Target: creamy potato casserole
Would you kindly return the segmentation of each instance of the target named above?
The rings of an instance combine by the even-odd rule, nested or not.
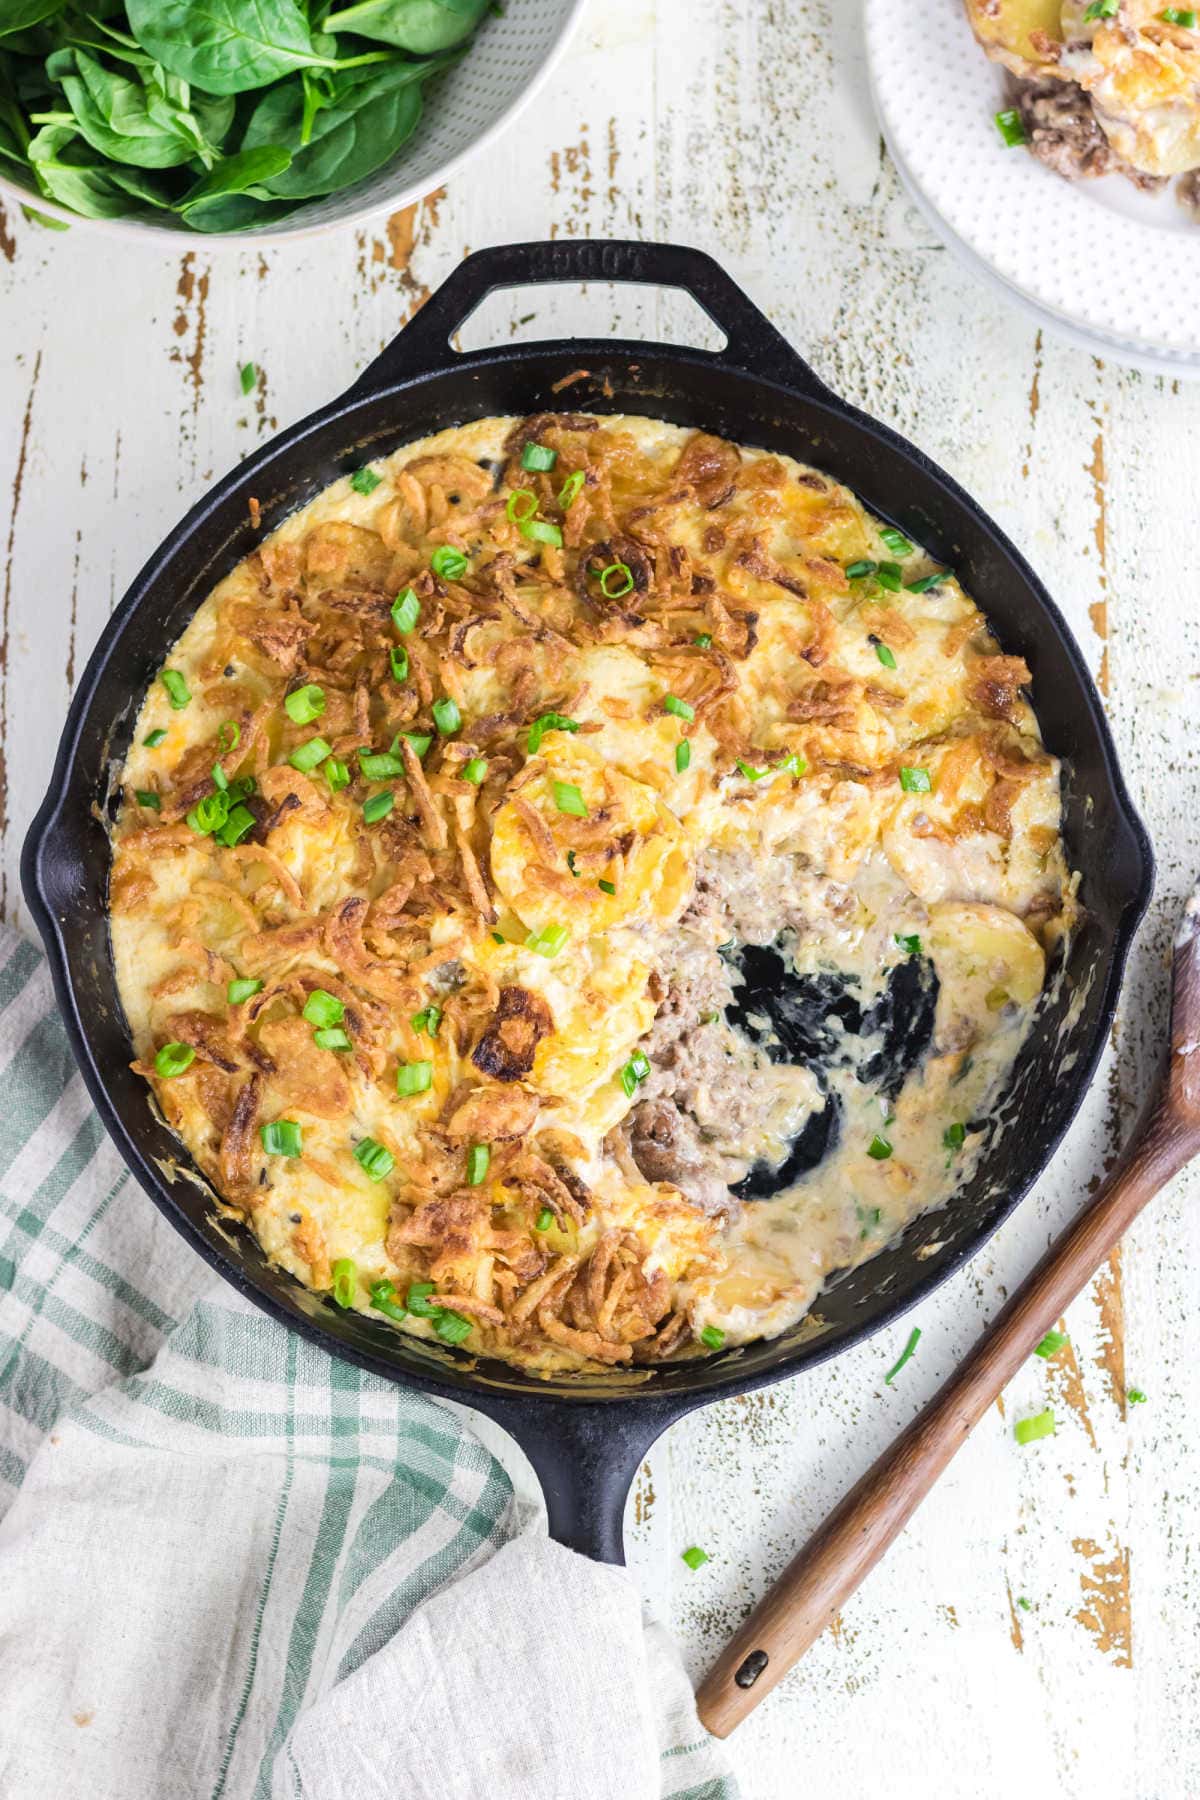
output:
[[[776,1334],[800,1320],[830,1275],[873,1255],[921,1210],[943,1203],[969,1174],[1074,907],[1060,836],[1059,767],[1042,746],[1022,660],[1002,654],[956,578],[815,468],[650,419],[553,414],[453,428],[338,481],[264,541],[201,605],[146,697],[125,768],[111,883],[111,939],[140,1074],[224,1206],[245,1219],[270,1255],[303,1283],[412,1332],[539,1369],[634,1365]]]

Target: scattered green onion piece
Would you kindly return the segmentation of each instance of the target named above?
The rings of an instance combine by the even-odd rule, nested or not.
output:
[[[374,753],[359,750],[358,757],[361,772],[366,779],[372,781],[387,780],[404,775],[403,758],[390,752]]]
[[[503,934],[497,931],[491,932],[492,941],[496,944],[503,947],[507,940],[504,938]]]
[[[578,470],[569,475],[558,495],[558,504],[561,510],[567,511],[583,488],[586,479],[584,471]]]
[[[961,1122],[954,1122],[946,1128],[943,1135],[943,1147],[952,1153],[962,1148],[965,1141],[966,1129],[965,1124]]]
[[[435,1291],[435,1283],[415,1283],[410,1286],[406,1296],[406,1304],[409,1312],[418,1317],[434,1317],[441,1309],[431,1298]]]
[[[318,767],[332,752],[332,746],[318,735],[300,745],[290,754],[288,761],[298,771],[308,773]]]
[[[249,978],[238,978],[229,983],[227,989],[227,999],[229,1004],[234,1005],[240,1004],[263,990],[264,983],[261,979]]]
[[[139,805],[154,811],[161,811],[161,799],[158,793],[150,790],[134,790],[134,796]]]
[[[912,1357],[916,1349],[922,1334],[920,1328],[914,1327],[899,1359],[887,1373],[884,1378],[886,1385],[891,1385],[894,1378]]]
[[[797,753],[792,753],[777,766],[778,772],[786,772],[797,778],[803,777],[808,771],[807,759]]]
[[[998,1012],[1008,1004],[1010,997],[1007,989],[999,986],[990,989],[985,997],[985,1005],[990,1012]]]
[[[230,784],[221,765],[218,761],[212,765],[211,775],[215,788],[222,793],[227,793]]]
[[[411,1017],[410,1022],[413,1030],[419,1035],[424,1032],[431,1038],[436,1037],[442,1016],[442,1008],[431,1003]]]
[[[899,934],[894,934],[894,942],[909,955],[920,955],[922,951],[922,942],[920,936],[916,934],[905,935]]]
[[[373,1309],[381,1312],[399,1323],[408,1317],[408,1310],[399,1299],[394,1283],[390,1280],[383,1280],[372,1284],[370,1291],[370,1303]]]
[[[396,627],[402,634],[411,633],[420,618],[420,603],[414,589],[410,586],[398,595],[391,608],[391,616]]]
[[[629,1060],[621,1069],[619,1077],[624,1091],[627,1097],[632,1097],[638,1086],[650,1075],[650,1064],[643,1052],[635,1051]]]
[[[635,587],[633,572],[625,562],[617,560],[605,567],[599,574],[598,578],[600,589],[607,599],[614,600],[623,597]]]
[[[756,782],[764,778],[769,772],[767,768],[757,769],[738,758],[736,765],[741,774],[750,781]]]
[[[389,657],[391,673],[394,680],[400,683],[406,682],[409,675],[409,659],[407,651],[403,645],[394,645],[389,648]]]
[[[588,809],[578,786],[574,784],[555,780],[553,784],[553,794],[558,812],[584,818],[588,817]]]
[[[379,822],[393,810],[395,799],[394,793],[389,790],[370,796],[363,806],[362,813],[364,823],[369,825]]]
[[[453,1345],[463,1342],[472,1329],[472,1322],[461,1315],[450,1310],[439,1311],[434,1321],[434,1333],[444,1342]]]
[[[483,781],[486,775],[488,766],[487,760],[481,757],[472,757],[462,768],[460,772],[462,779],[473,785],[479,786]]]
[[[392,1172],[395,1166],[395,1159],[391,1151],[370,1137],[366,1137],[355,1146],[353,1152],[354,1158],[372,1181],[379,1182]]]
[[[1035,1347],[1034,1354],[1044,1360],[1048,1360],[1057,1354],[1069,1341],[1068,1335],[1056,1329],[1051,1329]]]
[[[894,653],[886,644],[880,642],[875,645],[876,656],[881,665],[888,669],[895,670],[897,665]]]
[[[890,592],[899,592],[903,586],[902,573],[898,564],[886,562],[879,564],[876,570],[875,578],[879,586]]]
[[[860,579],[874,573],[876,568],[876,563],[871,560],[857,560],[846,566],[845,571],[847,578],[851,580]]]
[[[1006,146],[1012,148],[1027,142],[1027,135],[1019,110],[1012,108],[998,111],[995,116],[995,123]]]
[[[331,1269],[333,1298],[338,1305],[344,1309],[351,1307],[356,1293],[357,1277],[356,1263],[350,1258],[340,1258],[334,1262]]]
[[[260,1138],[266,1154],[294,1158],[301,1157],[303,1149],[303,1133],[299,1123],[284,1118],[263,1124],[260,1128]]]
[[[226,755],[238,746],[241,740],[241,726],[235,721],[229,720],[222,723],[218,731],[217,742],[218,753],[222,756]]]
[[[1089,22],[1118,16],[1120,0],[1091,0],[1084,12],[1084,21]]]
[[[559,713],[549,712],[539,716],[529,728],[527,747],[529,756],[537,754],[544,736],[551,730],[559,730],[577,734],[580,728],[579,722]]]
[[[698,1546],[691,1546],[681,1553],[682,1559],[691,1570],[696,1570],[710,1559],[708,1553]]]
[[[678,773],[684,773],[690,765],[691,757],[691,747],[690,740],[684,738],[676,745],[675,754],[675,768]]]
[[[193,1063],[196,1053],[193,1046],[176,1041],[165,1043],[155,1055],[155,1068],[158,1075],[164,1078],[172,1078],[183,1074]]]
[[[885,545],[895,555],[903,557],[911,554],[914,546],[906,536],[894,527],[888,526],[881,529],[880,536]]]
[[[143,741],[145,746],[149,748],[155,748],[163,742],[168,735],[166,728],[157,728],[149,733]]]
[[[204,796],[187,814],[186,821],[190,828],[200,836],[209,835],[218,830],[227,822],[230,811],[227,795],[219,792]]]
[[[313,722],[325,712],[325,692],[318,684],[308,683],[288,694],[283,702],[285,710],[294,723],[301,725]]]
[[[521,467],[528,472],[548,472],[553,469],[557,460],[557,451],[546,446],[530,442],[524,446],[521,459]]]
[[[570,935],[568,927],[560,924],[552,924],[528,935],[525,941],[526,948],[548,959],[554,958],[565,945]]]
[[[254,829],[257,822],[255,816],[246,806],[238,804],[232,809],[225,823],[215,832],[215,841],[228,848],[233,848]]]
[[[713,640],[711,634],[707,632],[702,632],[695,635],[693,641],[699,647],[705,649],[711,648]]]
[[[931,574],[906,584],[906,591],[916,594],[924,593],[938,587],[952,577],[953,571],[947,568],[936,571]]]
[[[1022,1611],[1029,1612],[1031,1609],[1031,1603],[1026,1596],[1021,1595],[1016,1597],[1016,1604]]]
[[[160,672],[160,679],[167,693],[172,710],[183,710],[189,703],[192,696],[186,680],[180,671],[170,668],[166,668]]]
[[[468,570],[468,559],[465,555],[449,546],[440,546],[434,550],[430,560],[430,567],[435,575],[448,580],[458,580]]]
[[[350,478],[350,485],[352,489],[361,495],[369,497],[382,482],[382,477],[367,465],[355,471]]]
[[[907,793],[927,793],[931,791],[932,783],[930,772],[924,767],[901,766],[899,772],[899,780],[902,790]]]
[[[313,990],[308,996],[301,1015],[307,1022],[319,1027],[330,1027],[341,1023],[345,1010],[344,1003],[338,998],[325,990],[317,988]]]
[[[240,382],[242,395],[249,395],[256,386],[258,378],[258,371],[255,363],[250,361],[243,364],[240,369]]]
[[[540,1210],[535,1221],[534,1229],[539,1232],[544,1232],[550,1229],[555,1223],[555,1216],[552,1210],[547,1206]]]
[[[1055,1416],[1052,1408],[1048,1408],[1035,1415],[1017,1420],[1014,1425],[1014,1435],[1018,1444],[1023,1446],[1038,1440],[1055,1434]]]
[[[615,896],[617,891],[614,883],[606,879],[599,879],[597,885],[600,890],[610,896]]]
[[[1147,1402],[1147,1396],[1144,1391],[1139,1388],[1134,1387],[1127,1390],[1126,1399],[1129,1404],[1141,1404]]]
[[[349,785],[351,778],[350,771],[345,761],[332,756],[326,760],[324,767],[324,775],[331,794],[335,794]]]
[[[718,1350],[724,1346],[726,1334],[722,1329],[714,1326],[705,1326],[700,1333],[700,1341],[707,1349]]]
[[[433,741],[431,735],[418,733],[407,732],[402,734],[405,739],[411,745],[418,760],[423,760]],[[398,747],[399,733],[392,746],[393,752]]]
[[[470,1146],[467,1161],[467,1177],[469,1186],[479,1186],[485,1179],[490,1162],[490,1149],[488,1145],[476,1143]]]
[[[424,1060],[398,1064],[396,1076],[396,1092],[402,1097],[410,1097],[427,1091],[432,1087],[433,1067],[432,1061]]]
[[[521,535],[528,540],[561,547],[563,543],[562,529],[555,524],[537,519],[530,519],[520,523],[519,528]]]
[[[887,1160],[893,1154],[893,1145],[877,1133],[872,1139],[867,1150],[868,1156],[874,1160],[879,1161]]]
[[[1163,21],[1188,29],[1195,29],[1197,22],[1197,15],[1195,10],[1172,7],[1168,7],[1159,15]]]
[[[509,521],[519,525],[532,519],[538,510],[538,496],[531,490],[515,489],[510,495],[506,505],[506,516]]]
[[[566,856],[566,860],[569,871],[574,878],[578,879],[580,872],[576,865],[576,852],[572,849],[568,849]]]
[[[663,697],[662,703],[665,711],[682,719],[686,722],[692,722],[695,717],[695,708],[689,703],[669,693]]]
[[[451,697],[443,697],[433,702],[432,714],[439,733],[444,736],[448,736],[459,730],[462,724],[461,712],[456,702]]]

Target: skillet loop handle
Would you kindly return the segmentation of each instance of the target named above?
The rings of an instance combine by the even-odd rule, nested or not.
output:
[[[698,352],[712,361],[780,383],[823,402],[833,397],[814,372],[717,262],[701,250],[678,245],[582,238],[510,244],[483,249],[466,258],[358,379],[349,393],[362,396],[410,376],[450,369],[466,360],[451,347],[450,339],[489,294],[496,290],[551,283],[613,282],[680,289],[691,296],[728,339],[725,349],[715,354]]]

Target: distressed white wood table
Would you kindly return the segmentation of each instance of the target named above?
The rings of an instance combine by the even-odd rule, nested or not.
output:
[[[627,1523],[632,1568],[698,1674],[805,1533],[926,1398],[1112,1155],[1144,1091],[1165,1011],[1165,961],[1180,898],[1200,866],[1200,620],[1196,576],[1200,390],[1123,371],[1046,340],[951,261],[901,193],[872,120],[852,0],[612,0],[594,6],[558,80],[522,122],[449,190],[392,219],[264,253],[126,247],[82,229],[57,236],[0,212],[0,681],[0,838],[4,917],[28,926],[17,885],[18,846],[44,786],[68,694],[104,619],[147,553],[215,476],[281,427],[341,390],[467,250],[546,233],[645,236],[695,243],[715,253],[834,388],[913,438],[964,483],[1028,553],[1065,609],[1106,697],[1126,770],[1159,852],[1159,888],[1135,957],[1107,1068],[1047,1178],[988,1249],[903,1325],[823,1370],[685,1420],[656,1447],[636,1486]],[[1068,1320],[1073,1350],[1060,1368],[1033,1359],[892,1554],[840,1620],[729,1746],[748,1800],[889,1796],[889,1800],[1192,1800],[1200,1791],[1200,1522],[1200,1178],[1166,1192]],[[467,328],[467,343],[585,331],[685,337],[697,326],[685,305],[637,289],[496,296]],[[1012,1441],[1012,1415],[1049,1402],[1060,1416],[1058,1436],[1023,1450]],[[881,1381],[913,1321],[925,1336],[893,1390]],[[237,368],[252,358],[264,372],[258,395],[242,399]],[[694,1542],[712,1557],[694,1574],[679,1557]]]

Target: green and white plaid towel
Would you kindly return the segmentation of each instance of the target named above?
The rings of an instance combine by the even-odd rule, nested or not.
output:
[[[659,1627],[645,1626],[632,1582],[549,1542],[541,1519],[523,1517],[502,1467],[447,1409],[328,1357],[246,1305],[191,1253],[125,1170],[94,1115],[70,1055],[41,954],[10,932],[0,932],[0,1795],[5,1800],[351,1800],[510,1800],[732,1800],[737,1791],[699,1725],[677,1652]]]

